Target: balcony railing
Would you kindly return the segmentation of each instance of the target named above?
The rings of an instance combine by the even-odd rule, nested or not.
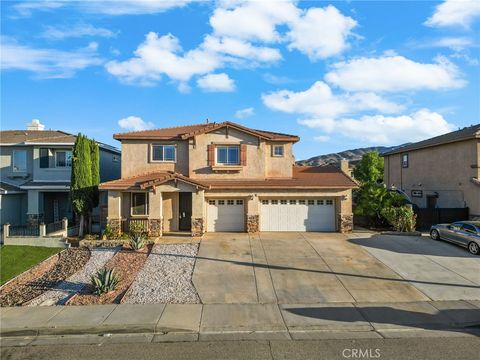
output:
[[[9,226],[9,228],[8,232],[9,236],[31,237],[35,237],[40,235],[40,230],[39,226],[34,226],[20,225],[18,226]]]

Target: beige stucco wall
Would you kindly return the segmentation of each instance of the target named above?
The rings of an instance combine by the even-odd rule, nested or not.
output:
[[[144,173],[159,171],[174,171],[185,175],[188,174],[188,161],[189,157],[188,150],[188,141],[168,142],[157,141],[135,140],[122,140],[122,178],[130,177]],[[177,149],[176,154],[176,162],[157,162],[151,161],[151,144],[161,144],[176,145]]]
[[[163,205],[163,228],[164,232],[174,231],[178,231],[178,215],[179,193],[177,192],[172,192],[168,193],[164,193],[163,196],[162,207]]]
[[[409,158],[409,168],[401,168],[401,153],[385,157],[385,183],[389,186],[393,185],[403,190],[411,197],[411,190],[423,190],[423,198],[412,198],[412,201],[420,207],[426,207],[426,196],[435,192],[439,194],[437,201],[438,207],[469,207],[471,215],[480,216],[480,186],[474,184],[471,180],[474,177],[478,178],[480,174],[480,142],[476,139],[433,147],[408,152]]]
[[[289,142],[277,142],[273,143],[267,142],[265,146],[265,152],[264,156],[265,160],[265,177],[269,178],[273,178],[292,177],[293,169],[292,167],[295,161],[293,154],[293,143]],[[284,156],[280,157],[273,156],[273,147],[276,145],[284,145]]]

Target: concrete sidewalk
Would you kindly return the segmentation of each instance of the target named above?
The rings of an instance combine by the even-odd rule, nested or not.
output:
[[[2,308],[0,314],[0,326],[3,345],[7,343],[40,342],[44,339],[53,337],[104,336],[114,338],[120,336],[135,336],[143,341],[252,340],[367,338],[424,336],[461,336],[480,332],[480,301],[445,301],[441,302],[381,303],[287,304],[175,304],[68,306]]]

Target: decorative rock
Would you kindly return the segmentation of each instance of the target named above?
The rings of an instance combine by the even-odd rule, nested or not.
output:
[[[191,232],[193,237],[200,236],[201,236],[205,233],[204,220],[203,218],[192,218],[191,227]]]
[[[148,232],[149,237],[158,237],[162,236],[162,219],[149,219],[149,234]]]
[[[338,214],[338,220],[339,232],[344,233],[351,233],[353,230],[353,214]]]
[[[109,225],[114,233],[116,234],[120,234],[121,232],[121,219],[117,218],[108,218],[107,221],[107,225]]]
[[[259,232],[259,215],[247,215],[247,232],[250,233],[254,233]]]

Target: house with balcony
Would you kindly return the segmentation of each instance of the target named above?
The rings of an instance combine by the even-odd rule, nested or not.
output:
[[[35,226],[42,222],[47,224],[58,222],[65,218],[70,219],[74,217],[69,197],[72,159],[72,150],[77,136],[58,130],[45,130],[43,125],[37,120],[33,120],[28,126],[26,130],[10,130],[0,131],[0,164],[1,168],[0,189],[0,216],[1,224],[22,225]],[[119,150],[103,143],[99,143],[100,157],[100,173],[102,182],[120,178],[121,154]],[[106,193],[103,200],[106,204]]]
[[[395,188],[399,189],[408,195],[413,203],[421,209],[468,209],[468,217],[475,219],[480,219],[480,123],[456,131],[404,146],[382,154],[384,158],[384,182],[390,188]],[[467,220],[461,218],[451,220]]]
[[[249,128],[232,122],[208,123],[115,134],[114,138],[121,141],[122,155],[121,179],[100,184],[100,189],[108,191],[108,211],[107,222],[115,232],[128,231],[131,222],[142,222],[151,236],[160,236],[165,233],[176,232],[188,232],[195,237],[207,232],[308,231],[334,231],[347,232],[352,230],[352,191],[357,185],[348,172],[348,163],[344,162],[341,168],[298,166],[294,164],[293,145],[300,140],[297,136]]]

